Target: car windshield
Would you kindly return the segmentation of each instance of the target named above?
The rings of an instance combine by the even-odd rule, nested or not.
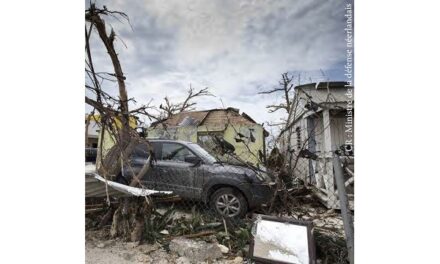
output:
[[[217,159],[204,149],[202,147],[195,143],[192,143],[190,144],[192,149],[204,158],[210,162],[213,163],[217,162]]]

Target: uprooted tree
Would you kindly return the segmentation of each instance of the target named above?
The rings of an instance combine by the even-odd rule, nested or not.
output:
[[[129,98],[126,87],[125,78],[115,46],[116,34],[113,28],[108,28],[103,17],[123,18],[129,22],[128,16],[122,12],[109,10],[105,7],[99,8],[91,2],[89,7],[85,12],[85,40],[86,44],[85,49],[86,57],[85,66],[86,80],[85,87],[89,95],[85,97],[85,103],[92,107],[92,119],[97,111],[99,118],[95,119],[102,132],[101,137],[107,132],[114,144],[110,149],[103,149],[103,137],[98,147],[97,173],[106,179],[115,180],[120,174],[123,167],[133,170],[130,165],[129,158],[137,145],[141,144],[146,145],[150,153],[149,157],[139,172],[133,176],[128,185],[132,187],[142,187],[142,179],[151,166],[152,149],[147,139],[140,136],[133,124],[133,120],[140,116],[145,116],[152,120],[158,121],[168,118],[174,114],[185,111],[192,110],[195,105],[194,99],[203,96],[211,96],[207,88],[196,90],[192,87],[188,89],[186,98],[181,102],[171,102],[168,97],[164,97],[164,102],[157,108],[149,105],[142,105],[131,110],[129,108],[129,102],[136,102],[133,98]],[[120,236],[135,241],[141,240],[145,228],[145,220],[151,212],[152,206],[151,200],[147,198],[121,198],[117,208],[111,207],[108,195],[107,199],[109,206],[107,213],[101,219],[100,227],[112,221],[110,233],[112,237]],[[113,72],[101,72],[96,70],[93,61],[93,53],[90,43],[92,38],[96,32],[111,61]],[[118,88],[118,95],[112,95],[105,90],[104,85],[109,82],[116,83]],[[87,132],[88,121],[85,126]],[[151,110],[157,110],[158,114]]]
[[[142,142],[149,146],[148,141],[140,137],[134,127],[130,127],[130,120],[138,113],[146,112],[149,106],[143,106],[135,110],[129,111],[129,99],[125,83],[125,77],[114,45],[116,34],[113,29],[108,32],[103,16],[121,17],[128,20],[127,14],[117,11],[110,11],[105,7],[101,9],[92,4],[88,8],[85,12],[86,68],[86,89],[95,96],[85,96],[85,102],[93,108],[93,112],[98,112],[99,118],[97,123],[101,126],[101,130],[109,133],[115,144],[103,156],[102,139],[99,148],[99,157],[97,170],[100,175],[107,179],[114,179],[120,172],[122,166],[130,166],[128,158],[136,145]],[[120,236],[131,237],[131,240],[140,240],[142,235],[144,216],[149,207],[148,200],[131,199],[125,198],[116,210],[110,209],[103,221],[113,220],[111,232],[112,236]],[[104,73],[96,71],[93,61],[90,39],[96,31],[111,61],[114,72],[108,72]],[[129,186],[139,186],[142,178],[151,166],[149,158],[139,173],[132,178]],[[118,89],[118,95],[114,96],[106,92],[103,88],[104,81],[109,81],[117,83]]]

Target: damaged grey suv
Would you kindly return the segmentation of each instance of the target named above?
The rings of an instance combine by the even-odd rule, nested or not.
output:
[[[243,217],[251,209],[257,208],[269,202],[273,196],[275,183],[271,177],[266,171],[250,165],[239,166],[220,162],[202,147],[195,143],[173,140],[148,140],[153,148],[154,155],[151,168],[143,178],[143,185],[151,190],[170,191],[184,199],[201,201],[207,204],[219,214],[226,217]],[[124,183],[130,182],[133,175],[139,172],[149,157],[147,145],[137,145],[130,158],[131,168],[124,168],[118,177],[118,181]]]

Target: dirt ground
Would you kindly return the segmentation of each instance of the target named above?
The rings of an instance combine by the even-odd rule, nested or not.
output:
[[[192,262],[188,259],[184,257],[180,257],[172,253],[168,253],[158,244],[151,245],[147,244],[138,245],[138,243],[129,242],[125,242],[118,240],[105,239],[105,238],[101,231],[86,231],[85,252],[86,259],[85,260],[85,264],[135,264],[146,263],[169,264],[173,263],[182,264],[191,264]],[[233,264],[246,263],[248,262],[241,257],[228,256],[226,255],[222,258],[204,263],[221,264]]]
[[[329,210],[316,201],[308,191],[301,195],[296,195],[294,200],[289,201],[288,213],[284,212],[278,212],[278,215],[300,220],[305,220],[313,222],[313,234],[316,246],[316,251],[318,259],[316,263],[339,263],[344,264],[348,263],[346,246],[344,237],[343,224],[340,212],[333,210]],[[137,245],[137,243],[125,242],[121,240],[113,240],[109,239],[109,227],[99,230],[95,230],[91,227],[94,222],[86,217],[86,236],[85,247],[86,263],[95,264],[107,263],[111,264],[138,263],[161,263],[165,264],[170,263],[191,264],[191,260],[166,250],[159,244],[152,245],[148,244]],[[223,264],[246,263],[250,263],[243,254],[233,255],[229,253],[220,258],[206,263],[219,263]],[[191,211],[180,212],[182,208],[177,209],[178,217],[191,218]],[[218,243],[217,239],[206,239],[206,241],[214,241]]]

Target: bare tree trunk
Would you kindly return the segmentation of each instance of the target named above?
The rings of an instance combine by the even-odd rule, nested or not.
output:
[[[103,156],[101,143],[100,153],[101,157],[98,167],[98,173],[106,178],[117,176],[121,171],[122,163],[126,164],[127,160],[137,144],[141,140],[134,129],[130,128],[130,113],[128,105],[129,99],[127,93],[123,71],[114,46],[115,34],[112,28],[109,35],[107,34],[106,25],[100,15],[118,14],[127,18],[125,14],[115,11],[110,11],[106,8],[102,9],[97,9],[93,3],[86,11],[85,20],[90,23],[90,29],[85,31],[86,37],[86,49],[88,60],[86,63],[90,70],[86,70],[92,82],[94,87],[88,86],[86,83],[86,88],[90,89],[96,93],[96,101],[85,96],[85,102],[90,105],[99,112],[101,126],[103,129],[101,136],[105,133],[109,133],[115,141],[114,146]],[[117,209],[114,211],[112,224],[110,232],[111,237],[122,236],[137,241],[141,240],[145,220],[144,215],[150,205],[146,201],[124,197],[121,201]],[[94,26],[110,57],[114,71],[114,73],[108,73],[115,77],[118,85],[118,98],[115,98],[102,91],[93,65],[89,41]],[[139,173],[133,177],[130,186],[134,187],[140,184],[142,178],[146,173],[150,167],[149,160]],[[111,211],[109,211],[101,222],[105,225],[106,219],[111,218]],[[107,99],[111,104],[105,103]],[[132,226],[132,222],[136,223]]]
[[[115,212],[114,211],[112,223],[110,231],[110,236],[113,238],[117,237],[121,232],[120,231],[120,223],[119,225],[122,216],[121,213],[122,208],[120,205]]]
[[[119,151],[114,151],[113,155],[106,155],[105,162],[100,166],[104,166],[110,164],[118,164],[122,154],[123,155],[128,153],[133,149],[127,149],[131,141],[130,134],[129,114],[128,103],[128,97],[125,84],[125,77],[124,77],[121,65],[114,47],[114,40],[116,35],[112,28],[110,35],[107,35],[105,23],[101,18],[99,14],[93,5],[86,14],[86,21],[90,22],[96,28],[101,39],[111,59],[114,70],[114,74],[117,80],[119,91],[119,99],[120,115],[116,117],[119,118],[121,122],[121,128],[116,127],[117,131],[117,139],[116,139]],[[118,175],[121,166],[112,166],[104,171],[111,175]],[[98,168],[98,172],[104,172],[102,168]],[[88,46],[88,38],[86,38],[87,44]],[[101,109],[98,109],[99,112]]]

